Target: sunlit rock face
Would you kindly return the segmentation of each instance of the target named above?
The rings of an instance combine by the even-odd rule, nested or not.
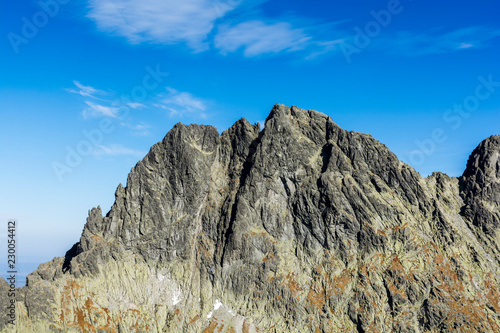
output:
[[[481,143],[471,155],[463,176],[455,179],[439,172],[424,178],[368,134],[344,131],[324,114],[276,104],[267,119],[263,130],[242,118],[221,135],[211,126],[177,124],[130,172],[126,186],[118,185],[114,206],[104,217],[99,207],[91,210],[79,242],[63,256],[42,265],[28,277],[26,286],[18,290],[16,327],[3,325],[4,332],[104,332],[474,332],[500,332],[500,206],[500,136],[492,136]],[[0,290],[7,286],[0,280]]]

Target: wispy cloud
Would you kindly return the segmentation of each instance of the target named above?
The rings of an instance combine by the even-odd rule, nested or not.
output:
[[[467,49],[480,48],[486,47],[492,40],[500,35],[500,30],[479,26],[459,29],[449,32],[443,33],[442,31],[436,30],[418,33],[403,31],[382,40],[379,46],[387,49],[389,53],[403,54],[409,56],[418,56],[434,54],[444,54]]]
[[[94,103],[89,101],[85,101],[86,105],[87,103],[88,108],[84,109],[83,114],[84,118],[93,117],[103,117],[118,118],[118,111],[119,109],[115,107],[106,106]]]
[[[208,117],[205,111],[207,110],[206,102],[188,92],[181,92],[176,90],[172,88],[167,88],[168,94],[159,94],[159,103],[154,104],[156,106],[169,111],[170,116],[196,115],[204,118]]]
[[[318,30],[307,26],[295,27],[302,19],[294,18],[283,20],[272,20],[261,16],[259,10],[253,11],[254,7],[267,1],[265,0],[187,0],[183,1],[163,0],[90,0],[88,17],[94,20],[100,30],[113,35],[124,37],[132,44],[146,43],[165,44],[187,44],[193,51],[198,52],[207,50],[211,47],[216,47],[223,55],[242,49],[245,56],[249,57],[284,52],[297,51],[310,48],[309,53],[313,52],[317,55],[331,51],[332,47],[327,45],[328,41],[316,39],[311,32]],[[231,12],[236,12],[231,18],[231,23],[221,23],[222,18],[227,19]]]
[[[117,103],[118,94],[112,91],[108,93],[109,101],[102,100],[98,102],[89,100],[82,100],[85,105],[82,114],[84,119],[99,118],[110,118],[118,120],[116,124],[128,130],[129,134],[133,136],[147,136],[151,134],[150,130],[151,126],[141,121],[137,123],[133,121],[132,114],[139,115],[146,109],[153,107],[168,111],[169,116],[174,117],[191,117],[208,118],[209,105],[213,103],[206,100],[195,96],[188,92],[183,92],[167,86],[166,92],[153,95],[149,98],[140,102],[125,101],[122,103]],[[91,94],[102,91],[91,87],[83,85],[79,83],[79,87],[85,88],[86,93]],[[106,152],[112,152],[103,148],[95,154],[102,155]]]
[[[130,103],[125,104],[129,107],[133,109],[141,109],[147,107],[144,104],[135,102],[128,102]]]
[[[151,126],[146,124],[142,122],[138,124],[134,125],[127,123],[123,123],[123,121],[120,125],[128,128],[132,130],[132,135],[137,136],[146,136],[150,135],[149,129]]]
[[[73,85],[74,84],[76,88],[73,88],[65,89],[69,92],[73,93],[78,94],[85,97],[90,97],[96,99],[100,99],[95,95],[107,95],[106,91],[99,90],[95,88],[90,86],[86,86],[77,81],[73,81]]]
[[[294,29],[291,24],[286,22],[268,23],[259,20],[251,21],[243,22],[233,26],[227,25],[220,27],[219,31],[214,40],[215,46],[224,54],[243,48],[245,56],[251,57],[267,53],[277,53],[283,51],[292,51],[301,50],[306,47],[307,42],[311,40],[310,36],[306,35],[302,29]]]
[[[470,43],[462,43],[457,47],[460,49],[465,49],[475,47],[475,45]]]
[[[239,5],[241,1],[182,0],[184,1],[161,0],[90,0],[90,11],[88,16],[93,19],[101,30],[124,37],[132,44],[150,42],[164,44],[186,43],[194,50],[201,51],[207,48],[206,37],[213,30],[214,22]]]
[[[338,45],[345,42],[345,39],[336,39],[336,40],[321,42],[315,42],[314,45],[316,46],[315,49],[304,59],[309,60],[314,59],[320,56],[337,50]]]
[[[322,23],[336,27],[317,27],[318,22],[299,17],[277,18],[266,18],[257,6],[267,0],[186,0],[182,1],[166,0],[89,0],[89,10],[88,17],[94,20],[100,30],[113,35],[124,37],[132,44],[144,43],[167,44],[187,44],[195,53],[216,48],[222,55],[240,51],[248,58],[265,54],[269,55],[302,50],[306,60],[315,58],[323,54],[342,51],[339,45],[345,42],[350,43],[353,38],[352,29],[339,29],[339,25],[345,21]],[[449,32],[438,30],[417,33],[405,31],[385,34],[374,39],[372,49],[381,52],[380,48],[384,48],[384,53],[394,53],[415,56],[455,52],[455,51],[485,47],[491,40],[499,35],[499,31],[481,27],[468,27]],[[95,97],[95,93],[84,88],[91,88],[83,86],[73,92]],[[325,36],[326,31],[330,36]]]
[[[112,144],[107,146],[103,145],[98,145],[94,151],[93,150],[93,155],[97,157],[110,156],[127,156],[141,157],[145,156],[145,152],[132,149],[123,146],[119,144]]]
[[[107,92],[97,89],[93,87],[84,85],[77,81],[72,81],[78,89],[70,88],[65,90],[85,97],[90,97],[98,100],[98,102],[87,100],[83,101],[86,105],[82,112],[83,117],[84,119],[104,117],[118,119],[122,121],[120,125],[131,129],[134,136],[145,136],[151,134],[148,130],[149,126],[143,123],[132,125],[123,121],[121,114],[124,109],[140,110],[148,107],[143,103],[126,101],[120,102],[120,100],[116,98],[117,94],[111,91]],[[108,95],[109,100],[97,98],[96,95]]]

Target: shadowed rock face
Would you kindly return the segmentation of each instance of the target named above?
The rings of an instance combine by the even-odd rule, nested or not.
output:
[[[324,114],[276,104],[267,119],[264,130],[241,119],[221,135],[211,126],[177,124],[130,172],[126,187],[118,186],[114,205],[104,217],[99,207],[91,210],[80,240],[65,256],[42,265],[27,278],[27,285],[19,290],[17,329],[23,332],[326,332],[500,332],[500,239],[497,232],[500,214],[500,136],[493,136],[481,143],[471,155],[463,176],[459,180],[437,172],[425,179],[368,134],[344,131]],[[14,331],[12,327],[4,326],[4,331]]]
[[[496,135],[490,137],[482,142],[472,153],[468,160],[467,167],[461,179],[461,193],[465,201],[464,214],[474,225],[482,229],[482,231],[488,235],[494,235],[500,224],[500,140],[500,136]]]

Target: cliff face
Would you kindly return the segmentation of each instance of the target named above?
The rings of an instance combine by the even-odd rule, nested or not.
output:
[[[65,256],[42,265],[28,277],[26,286],[19,290],[17,329],[22,332],[341,332],[500,332],[500,206],[500,136],[493,136],[482,142],[472,154],[462,178],[456,179],[437,172],[425,179],[368,134],[344,131],[329,118],[321,113],[276,105],[267,119],[263,130],[241,119],[221,135],[211,126],[177,124],[130,172],[126,187],[118,186],[114,205],[104,218],[99,207],[91,210],[80,240]],[[12,327],[4,326],[4,331],[13,331]]]

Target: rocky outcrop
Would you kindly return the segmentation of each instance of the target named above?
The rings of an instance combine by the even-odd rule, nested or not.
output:
[[[343,130],[324,114],[276,104],[268,117],[263,130],[242,118],[220,136],[212,126],[178,124],[130,171],[126,187],[118,186],[114,205],[104,217],[99,207],[90,211],[80,241],[62,257],[42,265],[27,278],[27,285],[19,291],[17,329],[23,332],[435,332],[500,332],[500,241],[497,230],[499,223],[500,136],[493,136],[486,140],[472,153],[463,176],[459,179],[439,173],[423,178],[370,135]],[[13,327],[5,326],[4,331],[14,331]]]
[[[466,204],[464,208],[464,215],[472,222],[474,226],[479,227],[482,231],[488,235],[494,235],[500,224],[500,136],[496,135],[483,141],[472,153],[468,161],[466,169],[461,179],[461,192]]]

